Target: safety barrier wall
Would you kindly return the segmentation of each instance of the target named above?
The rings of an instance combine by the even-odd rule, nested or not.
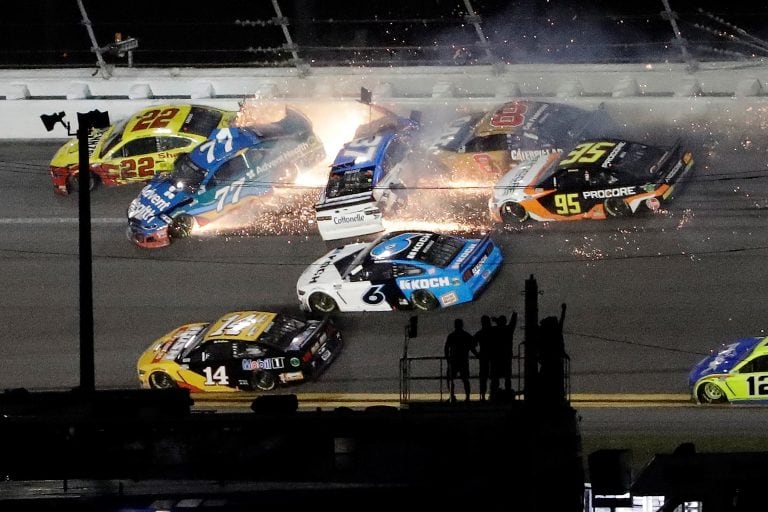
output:
[[[188,101],[233,109],[244,99],[283,102],[356,100],[362,86],[372,91],[374,101],[382,103],[413,104],[471,104],[490,105],[516,97],[554,98],[569,102],[680,99],[715,101],[719,102],[742,98],[768,102],[768,65],[748,65],[731,62],[705,63],[693,71],[682,64],[665,63],[601,65],[524,65],[370,68],[313,68],[307,73],[297,69],[237,68],[204,69],[190,68],[113,68],[109,78],[104,78],[92,69],[32,70],[0,70],[0,139],[63,138],[64,129],[47,132],[40,121],[39,115],[65,111],[73,133],[77,127],[77,113],[96,109],[109,112],[112,119],[120,118],[151,104]]]

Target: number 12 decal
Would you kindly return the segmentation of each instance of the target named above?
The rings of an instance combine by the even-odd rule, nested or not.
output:
[[[748,384],[748,395],[768,395],[768,375],[762,375],[757,377],[751,376],[746,379]]]
[[[208,367],[203,368],[206,378],[205,385],[229,385],[229,379],[227,375],[225,366],[221,365],[215,369]]]

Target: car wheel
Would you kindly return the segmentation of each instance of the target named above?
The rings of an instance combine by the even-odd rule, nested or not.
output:
[[[413,292],[411,297],[411,301],[414,307],[418,309],[426,311],[435,309],[439,307],[439,303],[432,293],[425,290],[417,290]]]
[[[77,192],[79,191],[79,174],[72,174],[67,179],[67,188],[70,193]],[[93,173],[90,173],[89,180],[89,190],[94,190],[97,185],[97,180]]]
[[[698,394],[700,402],[704,404],[728,403],[728,399],[722,389],[716,384],[712,382],[705,382],[699,389]]]
[[[629,205],[621,198],[607,198],[604,203],[604,209],[607,215],[611,217],[623,217],[628,215],[631,213]]]
[[[173,219],[169,228],[169,234],[171,238],[186,238],[190,235],[194,226],[194,220],[190,215],[182,214],[174,218]]]
[[[150,388],[155,389],[172,389],[178,387],[177,383],[165,372],[154,372],[150,374],[148,381]]]
[[[529,216],[528,212],[519,203],[511,202],[507,202],[502,205],[500,209],[500,214],[502,221],[506,224],[520,223],[526,221]]]
[[[334,299],[327,294],[322,292],[316,292],[311,295],[308,300],[310,308],[313,312],[328,313],[335,311],[338,306]]]
[[[261,371],[254,371],[251,377],[251,385],[254,389],[262,391],[269,391],[273,390],[276,386],[276,379],[275,374],[271,372]]]

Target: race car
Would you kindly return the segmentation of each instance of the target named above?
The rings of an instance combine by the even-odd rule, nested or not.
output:
[[[237,113],[207,106],[188,104],[167,104],[148,107],[104,129],[92,129],[88,135],[90,174],[89,185],[91,189],[100,184],[109,187],[150,180],[156,174],[171,170],[177,157],[208,139],[217,129],[227,127],[236,119]],[[56,152],[50,163],[49,171],[56,194],[65,195],[78,189],[79,159],[78,138],[71,139]]]
[[[372,242],[347,244],[331,251],[311,264],[301,275],[297,283],[297,294],[302,310],[327,314],[334,311],[381,311],[414,309],[431,310],[471,301],[478,297],[499,270],[503,260],[501,252],[488,235],[478,239],[470,239],[427,231],[400,231],[382,235]]]
[[[211,138],[177,160],[171,173],[157,176],[140,191],[127,210],[128,223],[127,234],[129,239],[142,248],[156,248],[169,245],[173,239],[189,236],[195,226],[203,226],[237,217],[261,197],[273,191],[276,186],[289,186],[301,169],[317,164],[325,158],[324,145],[314,133],[310,122],[300,111],[287,107],[285,116],[277,122],[218,129]]]
[[[453,186],[490,186],[517,163],[543,155],[560,152],[573,146],[579,139],[594,136],[607,136],[614,128],[614,123],[602,107],[592,111],[564,104],[539,101],[519,100],[505,103],[488,112],[475,112],[454,120],[430,148],[432,173],[440,179],[448,179]]]
[[[282,313],[248,310],[227,313],[211,323],[192,323],[180,326],[156,340],[142,353],[137,362],[138,378],[143,389],[185,388],[193,392],[228,392],[240,390],[271,391],[277,386],[298,383],[316,379],[340,352],[343,346],[341,333],[330,318],[303,320]]]
[[[382,117],[359,127],[352,141],[345,144],[338,153],[331,167],[328,182],[315,206],[317,226],[323,240],[334,240],[371,234],[383,231],[382,217],[406,205],[405,185],[401,177],[401,171],[406,162],[406,157],[415,145],[420,125],[418,113],[413,111],[410,118],[403,118],[379,106],[371,105]]]
[[[683,147],[679,139],[670,147],[657,146],[617,139],[595,139],[581,141],[575,148],[566,154],[543,155],[537,159],[519,164],[499,180],[488,203],[491,217],[496,222],[517,223],[530,219],[545,221],[592,219],[602,219],[658,210],[681,190],[694,164],[692,153]]]
[[[768,403],[768,337],[745,337],[723,346],[698,362],[691,371],[688,378],[691,397],[694,402],[704,404],[733,403]]]

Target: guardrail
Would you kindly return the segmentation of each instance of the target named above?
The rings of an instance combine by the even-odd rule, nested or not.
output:
[[[665,63],[598,65],[496,65],[383,68],[318,68],[306,76],[294,69],[274,68],[223,68],[219,69],[161,68],[149,69],[117,68],[109,78],[94,76],[92,69],[32,70],[0,70],[0,116],[5,122],[0,125],[0,139],[63,138],[61,133],[45,131],[39,119],[40,114],[65,111],[73,122],[77,113],[95,109],[109,111],[112,119],[126,116],[145,106],[166,102],[196,102],[236,110],[242,100],[271,102],[336,101],[353,101],[359,97],[361,87],[369,88],[376,103],[444,105],[492,105],[518,97],[556,98],[563,101],[620,102],[631,100],[658,101],[662,99],[724,101],[741,98],[761,101],[768,97],[768,66],[727,62],[702,64],[696,71],[689,71],[684,64]]]

